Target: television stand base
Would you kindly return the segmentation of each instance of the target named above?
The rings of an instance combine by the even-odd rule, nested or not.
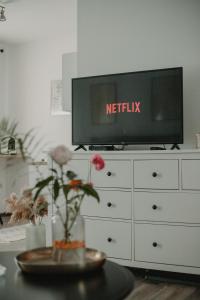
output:
[[[180,150],[180,148],[178,144],[173,144],[171,148],[169,149],[171,150],[176,149]]]
[[[112,145],[113,146],[109,145],[90,145],[89,148],[90,151],[114,151],[115,149],[116,148]]]
[[[73,150],[76,151],[82,149],[86,151],[87,151],[87,150],[84,145],[79,145],[78,147]]]
[[[151,149],[149,150],[165,150],[167,149],[163,147],[159,147],[153,146],[149,148]]]

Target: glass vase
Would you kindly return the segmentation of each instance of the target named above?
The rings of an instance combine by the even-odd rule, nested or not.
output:
[[[45,224],[40,224],[34,225],[36,224],[28,223],[25,228],[26,240],[26,250],[29,250],[37,248],[46,247],[46,235]]]
[[[70,264],[84,264],[85,252],[85,228],[84,219],[81,215],[77,215],[77,216],[70,230],[69,231],[68,238],[66,238],[65,225],[64,227],[65,220],[63,220],[58,210],[54,216],[53,215],[52,222],[53,245],[53,250],[52,254],[55,261],[60,263],[62,262]]]

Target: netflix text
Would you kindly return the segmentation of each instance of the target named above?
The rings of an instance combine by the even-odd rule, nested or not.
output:
[[[140,113],[141,111],[141,107],[140,109],[141,102],[139,101],[135,101],[130,103],[128,102],[114,103],[106,104],[106,113],[107,115],[111,114],[120,113]]]

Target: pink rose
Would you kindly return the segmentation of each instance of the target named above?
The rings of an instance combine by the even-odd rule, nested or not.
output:
[[[70,159],[71,161],[72,155],[72,154],[70,150],[65,146],[64,145],[60,145],[58,146],[52,150],[51,150],[49,154],[52,159],[53,160],[59,165],[61,166],[67,164]]]
[[[99,171],[100,170],[102,170],[105,166],[105,162],[102,157],[98,154],[94,155],[91,159],[91,163],[95,166],[95,169]]]

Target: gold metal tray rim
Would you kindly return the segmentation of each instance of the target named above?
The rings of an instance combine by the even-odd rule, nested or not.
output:
[[[106,254],[98,250],[90,248],[86,248],[86,255],[90,258],[84,261],[86,262],[82,264],[73,263],[57,262],[52,259],[52,253],[53,247],[45,247],[43,248],[39,248],[22,252],[18,254],[15,258],[16,264],[18,265],[22,272],[27,273],[35,273],[39,274],[40,273],[42,274],[49,273],[47,274],[54,273],[76,274],[81,273],[90,272],[102,267],[106,260]],[[49,258],[49,264],[47,263]]]

